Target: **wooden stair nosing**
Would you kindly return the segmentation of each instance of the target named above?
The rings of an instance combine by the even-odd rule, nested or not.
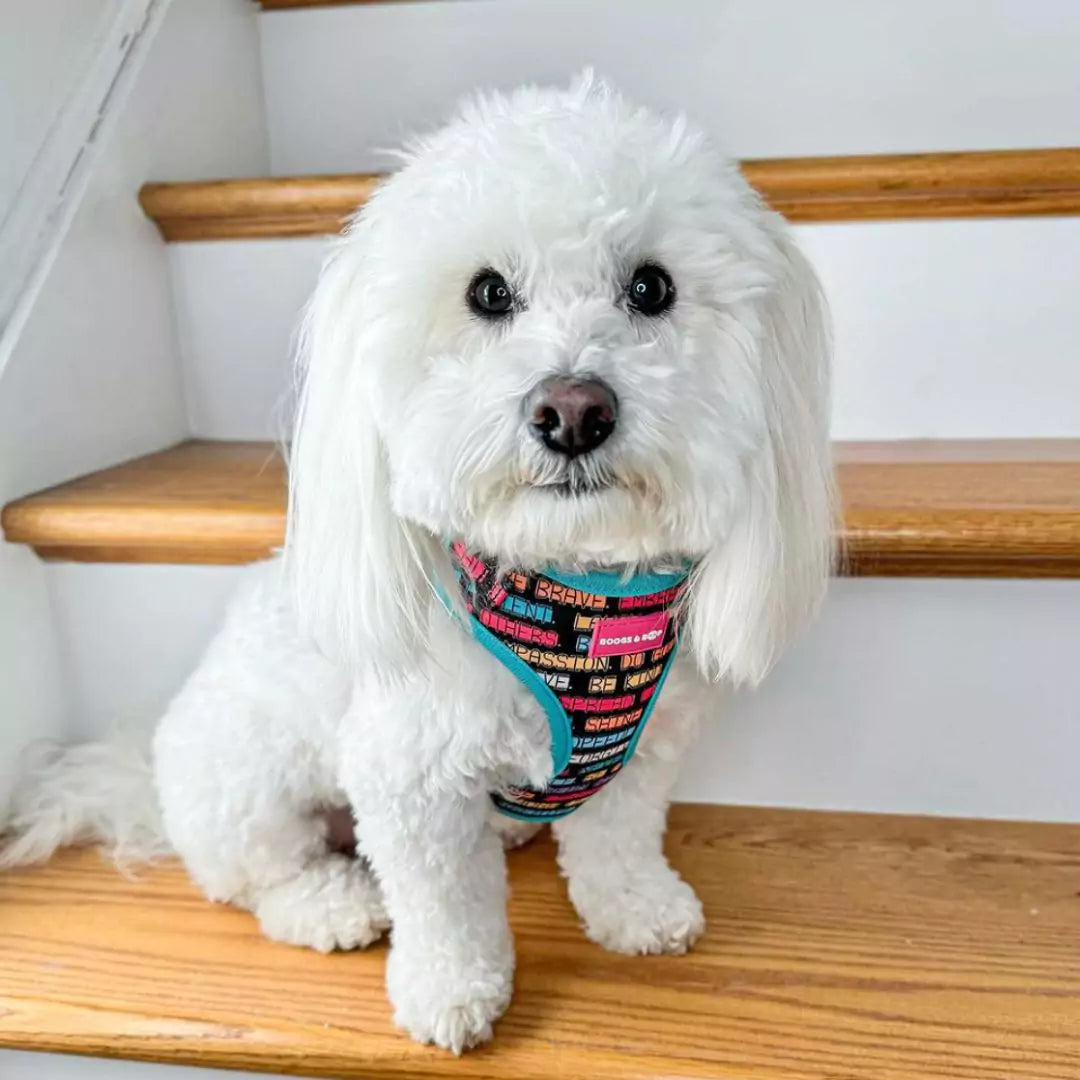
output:
[[[286,476],[279,450],[273,443],[189,440],[176,446],[104,469],[8,504],[0,513],[0,526],[9,542],[28,543],[46,558],[88,562],[245,563],[268,557],[283,542]]]
[[[845,553],[840,572],[851,575],[1080,577],[1080,440],[1001,441],[837,444],[838,472],[846,506],[839,537]],[[283,541],[285,508],[285,465],[271,443],[207,443],[195,440],[9,503],[0,518],[7,540],[31,545],[45,558],[85,561],[242,563],[269,556]]]
[[[771,205],[794,222],[813,222],[960,217],[1080,214],[1080,148],[1047,149],[753,160],[741,163],[745,175]],[[382,179],[376,174],[358,174],[145,184],[139,193],[140,204],[167,240],[281,237],[335,233]]]
[[[672,808],[667,840],[669,859],[700,894],[710,928],[692,952],[683,957],[618,957],[587,941],[570,906],[547,838],[508,856],[517,958],[515,997],[490,1046],[456,1060],[394,1032],[384,989],[384,945],[360,953],[323,955],[265,940],[250,914],[207,902],[174,863],[158,864],[126,879],[94,852],[66,852],[48,865],[0,874],[0,1047],[322,1076],[420,1080],[452,1073],[464,1080],[550,1080],[551,1076],[691,1080],[827,1080],[840,1076],[881,1080],[1005,1076],[1017,1080],[1080,1077],[1080,826],[683,805]]]

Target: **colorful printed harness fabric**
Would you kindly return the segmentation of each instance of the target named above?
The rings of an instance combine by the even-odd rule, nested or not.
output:
[[[546,711],[551,731],[554,776],[543,791],[513,785],[491,795],[499,811],[529,821],[552,821],[570,814],[615,777],[632,755],[675,656],[678,631],[675,612],[689,573],[646,574],[626,579],[614,572],[595,572],[581,576],[512,572],[499,574],[496,565],[455,542],[450,546],[474,636],[532,691]]]

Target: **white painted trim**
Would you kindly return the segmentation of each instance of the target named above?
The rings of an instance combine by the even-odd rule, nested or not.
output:
[[[94,165],[171,0],[117,0],[111,21],[102,34],[93,59],[77,90],[65,102],[21,184],[10,210],[0,226],[0,371],[2,375],[38,293],[85,192]]]

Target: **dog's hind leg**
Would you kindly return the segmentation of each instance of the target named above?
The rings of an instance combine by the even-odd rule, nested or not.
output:
[[[210,898],[251,909],[264,933],[271,939],[324,951],[362,947],[377,939],[388,924],[379,890],[366,863],[340,851],[312,793],[319,786],[301,746],[277,746],[282,753],[281,767],[254,772],[247,746],[256,745],[267,718],[256,713],[237,714],[252,703],[199,701],[204,742],[194,737],[192,718],[180,698],[160,728],[156,744],[156,775],[167,835],[194,880]]]
[[[154,744],[154,774],[166,835],[198,885],[210,898],[249,908],[271,939],[326,950],[366,946],[388,926],[380,892],[367,865],[344,852],[349,840],[340,817],[344,799],[335,784],[336,734],[349,685],[327,661],[298,642],[289,613],[273,588],[275,577],[270,576],[238,599],[210,649],[159,725]]]
[[[317,806],[310,792],[318,786],[300,745],[292,748],[287,775],[281,769],[253,772],[246,746],[255,742],[264,717],[254,713],[238,717],[238,709],[251,704],[232,702],[228,716],[203,699],[201,715],[208,728],[218,727],[219,735],[199,745],[181,700],[163,723],[156,742],[156,775],[167,835],[194,880],[210,898],[251,909],[266,937],[323,951],[364,947],[378,938],[388,925],[379,890],[366,863],[339,850],[326,815]],[[230,737],[246,732],[236,743]]]

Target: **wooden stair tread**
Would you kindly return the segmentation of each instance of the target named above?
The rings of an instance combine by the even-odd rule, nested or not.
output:
[[[849,571],[858,574],[935,576],[1080,576],[1080,440],[925,441],[838,444],[837,457],[844,512],[842,535]]]
[[[985,822],[684,805],[673,808],[668,847],[671,860],[702,895],[710,930],[686,957],[619,957],[587,942],[577,925],[546,838],[509,857],[518,962],[516,995],[492,1045],[456,1061],[394,1033],[383,989],[384,945],[363,953],[325,956],[263,940],[249,914],[206,903],[174,863],[146,869],[128,881],[92,852],[66,852],[47,866],[0,875],[0,1046],[339,1077],[566,1078],[708,1077],[717,1080],[925,1080],[929,1078],[1009,1076],[1010,1080],[1067,1080],[1080,1074],[1080,826]]]
[[[1080,147],[1042,149],[746,160],[742,171],[771,205],[795,222],[809,222],[1080,213]],[[312,235],[338,232],[345,220],[370,194],[381,178],[370,173],[144,184],[139,201],[167,240],[183,240]]]
[[[842,570],[848,574],[1018,576],[1080,576],[1080,440],[977,441],[838,444],[839,476],[845,504],[841,538],[847,552]],[[272,443],[192,441],[9,503],[0,518],[7,540],[32,545],[42,556],[83,561],[241,563],[268,556],[284,540],[285,474],[283,461]]]
[[[285,466],[277,447],[267,442],[219,442],[190,440],[172,448],[93,473],[9,504],[0,517],[7,540],[30,544],[47,557],[94,561],[243,563],[266,557],[283,542],[285,509]]]

